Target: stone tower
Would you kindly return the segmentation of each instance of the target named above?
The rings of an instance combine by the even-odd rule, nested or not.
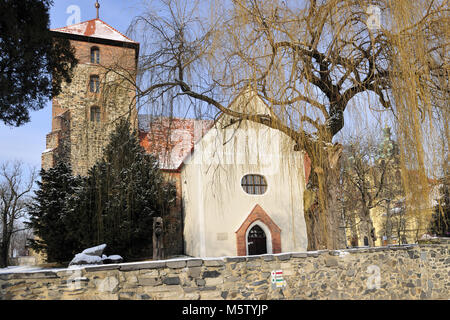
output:
[[[108,142],[110,134],[114,129],[119,118],[129,118],[132,125],[137,129],[137,114],[135,102],[135,90],[132,84],[135,80],[139,50],[139,43],[133,41],[122,34],[98,18],[58,29],[51,30],[54,37],[67,38],[76,50],[76,57],[79,62],[74,71],[72,82],[63,84],[61,93],[52,99],[52,131],[46,136],[46,149],[42,155],[42,168],[47,169],[53,167],[57,161],[68,161],[72,166],[73,174],[86,175],[88,170],[102,155],[102,151]]]

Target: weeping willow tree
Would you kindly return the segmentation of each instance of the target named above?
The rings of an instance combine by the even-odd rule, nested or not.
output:
[[[342,148],[336,136],[344,128],[345,120],[374,109],[390,111],[395,121],[398,138],[401,148],[401,162],[404,170],[418,170],[421,182],[406,192],[416,195],[408,198],[425,201],[428,189],[426,167],[424,135],[439,122],[448,121],[448,104],[448,54],[446,47],[448,40],[448,1],[371,1],[376,10],[366,1],[352,0],[305,1],[259,0],[199,1],[162,0],[150,3],[134,21],[129,33],[141,42],[140,72],[136,85],[140,103],[150,103],[163,114],[172,115],[179,111],[200,116],[222,113],[238,120],[252,121],[283,132],[295,142],[295,150],[305,150],[311,159],[312,171],[304,196],[304,211],[308,235],[308,249],[339,248],[345,245],[340,239],[339,164]],[[230,101],[246,87],[261,97],[268,106],[267,113],[259,114],[243,108],[238,111],[229,107]],[[403,174],[404,184],[409,187],[408,174]],[[441,110],[439,120],[434,115],[434,110]],[[295,151],[287,148],[286,153]]]

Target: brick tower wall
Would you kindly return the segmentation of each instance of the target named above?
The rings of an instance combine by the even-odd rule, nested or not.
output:
[[[42,166],[45,170],[53,166],[58,159],[70,162],[74,174],[86,175],[88,170],[102,155],[102,151],[108,142],[110,134],[114,129],[118,119],[122,117],[129,117],[133,127],[137,129],[137,114],[135,102],[135,91],[132,85],[136,72],[136,49],[126,47],[74,40],[70,41],[76,52],[76,58],[80,61],[75,69],[71,84],[63,83],[61,93],[52,100],[52,131],[47,137],[47,148],[42,157]],[[100,80],[100,93],[90,93],[90,75],[97,75]],[[100,64],[90,62],[91,49],[94,45],[100,52]],[[100,122],[91,121],[90,114],[92,106],[100,107]],[[126,75],[127,79],[120,75]]]

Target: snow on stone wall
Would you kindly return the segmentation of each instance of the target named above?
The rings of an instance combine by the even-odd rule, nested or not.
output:
[[[209,259],[178,259],[150,262],[141,262],[67,269],[13,272],[12,270],[0,272],[0,300],[21,299],[156,299],[180,299],[185,300],[208,299],[405,299],[448,299],[450,290],[450,259],[449,255],[450,239],[446,238],[429,244],[394,246],[330,251],[326,250],[308,252],[242,257],[229,257]],[[272,280],[272,271],[282,271],[278,276],[279,288]]]

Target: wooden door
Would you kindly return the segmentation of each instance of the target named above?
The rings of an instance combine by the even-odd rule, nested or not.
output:
[[[253,255],[266,254],[267,252],[267,241],[265,233],[260,226],[256,225],[249,231],[247,240],[248,246],[248,253],[249,255]]]

